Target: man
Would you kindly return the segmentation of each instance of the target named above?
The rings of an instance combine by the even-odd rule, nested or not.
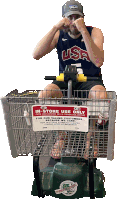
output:
[[[77,66],[78,73],[86,75],[86,76],[99,77],[101,78],[101,71],[100,67],[103,65],[104,59],[104,55],[103,46],[104,38],[101,30],[97,28],[89,27],[86,26],[84,20],[83,8],[79,1],[71,0],[67,2],[62,6],[62,13],[63,19],[58,22],[42,39],[37,45],[34,51],[33,55],[34,59],[38,60],[44,56],[49,53],[55,48],[57,48],[57,50],[59,61],[59,73],[63,73],[66,65],[76,64]],[[88,98],[99,99],[103,99],[107,98],[107,94],[102,80],[98,81],[90,81],[82,83],[73,83],[73,89],[78,90],[89,90]],[[63,95],[60,89],[67,89],[67,85],[68,84],[56,81],[53,81],[53,83],[48,85],[44,88],[44,91],[39,93],[39,98],[48,97],[62,97]],[[55,148],[50,155],[54,158],[60,158],[59,155],[60,151],[57,146],[58,143],[61,147],[65,144],[61,135],[61,140],[55,144]],[[57,156],[53,156],[55,151],[59,153]],[[54,90],[57,89],[57,92],[54,91],[50,92],[45,90]],[[83,156],[87,159],[88,154]],[[89,146],[87,143],[87,150]]]

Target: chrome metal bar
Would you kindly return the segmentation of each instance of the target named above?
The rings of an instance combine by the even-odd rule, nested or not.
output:
[[[10,146],[12,156],[14,157],[12,158],[16,158],[18,156],[17,153],[16,146],[15,145],[15,141],[12,128],[11,118],[9,109],[9,105],[6,98],[3,98],[1,99],[3,108],[5,121],[6,125],[8,138]]]
[[[116,99],[112,99],[114,100],[111,100],[110,106],[109,117],[109,121],[108,136],[108,140],[107,155],[107,160],[113,160],[114,158],[114,147],[115,133],[115,123],[116,109]]]
[[[72,100],[69,99],[72,98],[72,80],[69,80],[68,83],[68,104],[72,104]]]

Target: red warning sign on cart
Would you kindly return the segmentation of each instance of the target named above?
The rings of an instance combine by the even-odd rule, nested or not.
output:
[[[32,117],[33,131],[38,131],[57,130],[68,130],[75,131],[88,132],[88,128],[89,122],[88,124],[89,119],[88,114],[88,107],[82,106],[70,106],[66,105],[61,106],[57,105],[36,105],[32,106]]]

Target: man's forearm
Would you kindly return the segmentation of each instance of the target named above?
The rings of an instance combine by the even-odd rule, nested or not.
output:
[[[44,55],[48,51],[48,47],[49,48],[51,43],[53,39],[55,34],[56,34],[57,30],[56,26],[55,26],[41,39],[35,48],[33,53],[33,57],[36,59],[38,59]]]
[[[90,59],[97,67],[101,67],[104,61],[104,52],[100,51],[100,50],[95,44],[89,33],[86,28],[85,29],[84,28],[82,32],[81,30],[81,33],[83,37],[86,48]]]

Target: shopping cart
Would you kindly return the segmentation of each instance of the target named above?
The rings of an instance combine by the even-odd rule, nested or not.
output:
[[[104,177],[103,172],[96,168],[96,158],[107,158],[109,161],[114,159],[115,128],[116,108],[116,92],[107,92],[107,99],[88,99],[87,94],[89,91],[72,91],[72,82],[75,81],[83,82],[89,80],[97,80],[97,77],[86,77],[82,74],[77,74],[76,66],[66,66],[65,72],[58,77],[45,77],[45,80],[56,80],[68,82],[68,90],[61,90],[64,96],[60,98],[38,98],[39,90],[35,91],[26,91],[20,94],[17,90],[12,91],[4,97],[1,98],[7,131],[12,157],[15,158],[18,156],[27,156],[30,152],[33,157],[33,161],[34,181],[32,195],[42,197],[51,195],[51,196],[62,199],[70,199],[88,197],[92,199],[96,197],[99,198],[103,198],[106,193],[104,186]],[[57,162],[54,166],[50,166],[40,169],[39,161],[42,157],[42,160],[49,156],[52,151],[57,140],[59,139],[60,133],[63,133],[65,142],[63,147],[60,148],[61,152],[60,158],[61,156],[60,162]],[[101,125],[94,123],[99,120],[98,116],[103,110],[103,113],[108,113],[107,122]],[[84,158],[88,144],[87,153],[87,162]],[[95,144],[97,148],[95,156]],[[84,97],[84,93],[87,95]]]

